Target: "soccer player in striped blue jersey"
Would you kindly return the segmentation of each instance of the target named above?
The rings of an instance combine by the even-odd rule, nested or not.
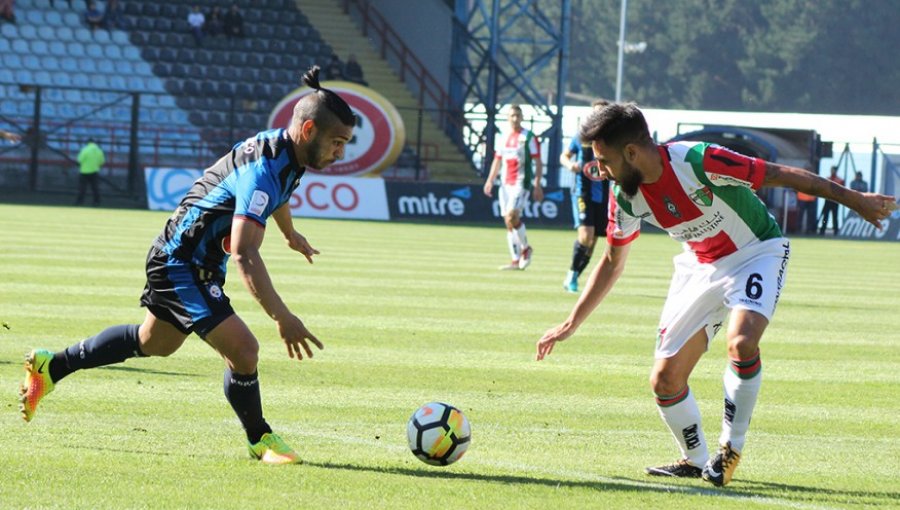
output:
[[[303,82],[315,91],[297,101],[289,128],[265,131],[238,143],[195,182],[150,249],[146,265],[147,281],[140,302],[147,310],[142,324],[114,326],[56,353],[39,348],[26,355],[26,379],[20,390],[22,418],[30,422],[40,401],[64,378],[75,371],[119,363],[134,357],[167,356],[177,351],[192,332],[199,335],[222,356],[225,362],[224,393],[245,429],[251,455],[266,464],[300,463],[300,457],[269,426],[263,416],[257,370],[259,344],[253,333],[232,308],[224,290],[227,261],[231,256],[246,287],[274,322],[291,358],[313,357],[312,346],[322,350],[323,344],[288,307],[277,293],[259,252],[269,218],[273,219],[289,247],[303,255],[311,264],[317,252],[293,226],[288,202],[308,167],[323,169],[342,157],[357,119],[345,101],[332,91],[320,87],[317,66],[304,73]]]
[[[590,173],[594,178],[615,178],[609,209],[606,250],[569,317],[540,337],[536,347],[538,361],[550,354],[555,344],[571,336],[608,294],[623,271],[632,241],[638,236],[641,220],[655,225],[683,244],[684,252],[675,257],[675,270],[659,324],[651,383],[661,417],[670,430],[682,454],[674,464],[646,468],[648,475],[701,478],[717,486],[728,484],[739,462],[761,383],[760,339],[774,314],[787,271],[791,245],[754,191],[765,186],[780,186],[832,200],[849,207],[878,228],[894,208],[895,197],[851,190],[805,170],[750,158],[713,144],[686,142],[658,145],[652,139],[642,112],[632,104],[612,104],[592,112],[580,127],[581,140],[591,143],[597,164]],[[703,433],[699,407],[687,383],[691,373],[727,316],[729,320],[726,337],[729,360],[723,377],[724,409],[718,451],[710,456]]]

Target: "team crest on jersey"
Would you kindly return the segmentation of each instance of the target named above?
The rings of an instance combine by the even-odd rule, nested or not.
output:
[[[690,196],[691,200],[698,205],[707,207],[712,205],[713,199],[713,194],[709,187],[705,187],[698,189],[692,194]]]
[[[221,287],[214,283],[208,285],[207,288],[209,294],[213,299],[218,300],[222,299],[223,293]]]
[[[664,201],[667,209],[671,215],[677,218],[681,218],[682,216],[680,212],[677,208],[674,202],[668,196],[664,196]]]

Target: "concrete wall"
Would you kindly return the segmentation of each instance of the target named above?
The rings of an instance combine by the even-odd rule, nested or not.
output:
[[[448,90],[449,86],[452,36],[452,10],[443,0],[370,0],[371,3],[384,17],[413,53],[428,69],[444,90]]]

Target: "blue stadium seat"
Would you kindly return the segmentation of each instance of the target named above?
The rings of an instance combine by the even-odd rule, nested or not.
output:
[[[17,53],[6,53],[1,56],[5,68],[12,70],[17,69],[22,67],[22,57]]]
[[[0,55],[3,55],[8,53],[11,52],[11,46],[10,41],[4,38],[0,38]]]
[[[19,26],[19,36],[22,38],[31,40],[32,39],[37,39],[38,37],[36,26],[23,24]]]
[[[68,55],[77,58],[86,57],[87,53],[84,49],[84,45],[77,41],[73,41],[63,48]],[[52,45],[50,49],[52,53],[54,50]]]
[[[0,35],[1,35],[11,41],[19,38],[19,33],[17,25],[10,23],[4,23],[0,25]]]
[[[77,87],[90,87],[91,85],[89,77],[83,71],[78,73],[73,73],[71,76],[73,85]]]
[[[56,33],[57,27],[46,26],[42,25],[37,27],[38,39],[45,42],[52,40],[57,38]]]
[[[60,61],[56,57],[50,56],[46,56],[41,59],[41,64],[44,69],[50,71],[60,71],[61,69]]]
[[[73,85],[71,79],[69,75],[63,72],[53,73],[53,86],[66,87]]]
[[[40,59],[37,56],[30,53],[25,53],[22,57],[23,68],[34,71],[39,70],[42,68]]]
[[[139,75],[147,77],[154,75],[150,65],[150,64],[142,60],[140,60],[134,63],[134,72]]]
[[[108,45],[111,41],[111,37],[110,33],[106,30],[100,29],[94,31],[93,36],[94,42],[104,45]]]
[[[79,71],[87,73],[95,73],[98,69],[97,60],[89,58],[84,58],[80,60],[80,66]]]
[[[106,45],[104,48],[104,53],[107,58],[117,61],[122,59],[122,51],[119,46],[111,45]]]
[[[127,76],[126,89],[133,91],[142,91],[146,90],[145,81],[143,77],[131,74]]]
[[[74,38],[73,30],[71,28],[63,26],[54,28],[55,39],[65,42],[72,41]]]
[[[85,45],[86,53],[88,57],[96,59],[104,59],[103,47],[101,45],[94,43],[89,43]]]
[[[59,12],[54,10],[50,10],[45,12],[45,20],[47,25],[54,27],[63,27],[64,23],[62,16]]]
[[[49,46],[50,54],[55,56],[62,57],[66,56],[75,55],[75,53],[68,48],[65,44],[59,41],[52,41]],[[78,46],[81,50],[83,55],[83,48],[80,43],[70,42],[68,46]]]
[[[64,97],[67,102],[74,103],[79,103],[83,101],[83,99],[81,91],[77,89],[67,89],[63,91],[64,93]]]
[[[74,28],[82,26],[81,17],[77,14],[84,11],[76,11],[74,12],[65,12],[63,15],[63,21],[64,25],[74,29]]]
[[[129,44],[129,33],[121,30],[116,30],[111,33],[111,38],[112,42],[121,45],[125,45]]]
[[[89,29],[80,26],[74,29],[74,36],[75,40],[84,43],[90,43],[94,40],[91,33]]]
[[[17,39],[12,41],[12,51],[17,54],[24,55],[30,52],[27,40],[21,39]]]
[[[34,54],[40,56],[45,56],[50,54],[49,47],[47,41],[41,40],[33,40],[30,45],[31,51]]]
[[[96,66],[98,71],[105,74],[116,74],[119,72],[117,67],[119,63],[111,60],[105,59],[98,59],[96,62]]]
[[[33,74],[29,70],[23,69],[17,69],[15,72],[15,77],[14,81],[23,84],[33,84],[34,82]]]
[[[46,86],[50,86],[54,83],[49,72],[43,70],[39,70],[34,73],[34,81],[37,85]]]
[[[26,22],[32,25],[41,26],[45,24],[44,15],[44,11],[31,9],[33,10],[26,10],[23,17],[24,17]]]
[[[132,45],[122,46],[122,58],[126,60],[133,61],[137,61],[141,60],[140,50]]]
[[[141,2],[141,15],[151,17],[155,17],[159,16],[160,12],[160,5],[155,2]]]
[[[109,74],[108,77],[109,88],[117,90],[127,90],[127,84],[126,80],[124,76],[119,74]]]
[[[153,27],[153,20],[145,17],[140,17],[142,18],[138,18],[135,24],[135,29],[146,32],[153,32],[154,28]]]

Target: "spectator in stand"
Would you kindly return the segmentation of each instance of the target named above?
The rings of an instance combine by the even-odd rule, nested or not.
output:
[[[204,14],[201,11],[199,5],[194,5],[191,12],[188,15],[187,20],[194,38],[197,46],[202,46],[202,41],[204,32],[205,18]]]
[[[838,203],[830,200],[826,200],[822,213],[822,221],[820,227],[819,234],[824,236],[828,220],[830,214],[832,217],[832,224],[834,235],[836,236],[839,230],[838,209]],[[840,186],[844,186],[845,181],[837,175],[839,169],[835,166],[832,166],[829,180]]]
[[[344,67],[337,55],[332,53],[329,61],[324,70],[326,79],[331,80],[345,80]]]
[[[220,7],[218,6],[214,6],[207,17],[204,27],[204,30],[207,35],[214,37],[222,34],[224,30],[224,24]]]
[[[108,30],[125,28],[122,12],[122,8],[117,0],[108,0],[105,7],[103,15],[102,26]]]
[[[14,0],[0,0],[0,18],[11,23],[15,23],[16,19],[14,13]]]
[[[344,68],[344,74],[347,80],[353,82],[366,86],[368,86],[367,82],[364,78],[364,73],[354,54],[349,54],[347,63]]]
[[[817,228],[817,216],[818,204],[816,196],[797,191],[796,195],[798,203],[798,211],[799,229],[802,234],[807,235],[815,235]],[[806,165],[804,168],[808,171],[813,172],[811,165]]]
[[[858,191],[864,193],[869,191],[868,183],[864,180],[861,172],[857,171],[854,179],[850,184],[850,188],[855,191]]]
[[[224,15],[224,27],[226,36],[230,38],[238,37],[243,38],[244,36],[243,23],[243,17],[237,4],[233,3],[229,11]]]
[[[103,14],[97,7],[96,2],[88,0],[84,17],[85,22],[91,30],[92,32],[98,28],[103,27],[104,18]]]

